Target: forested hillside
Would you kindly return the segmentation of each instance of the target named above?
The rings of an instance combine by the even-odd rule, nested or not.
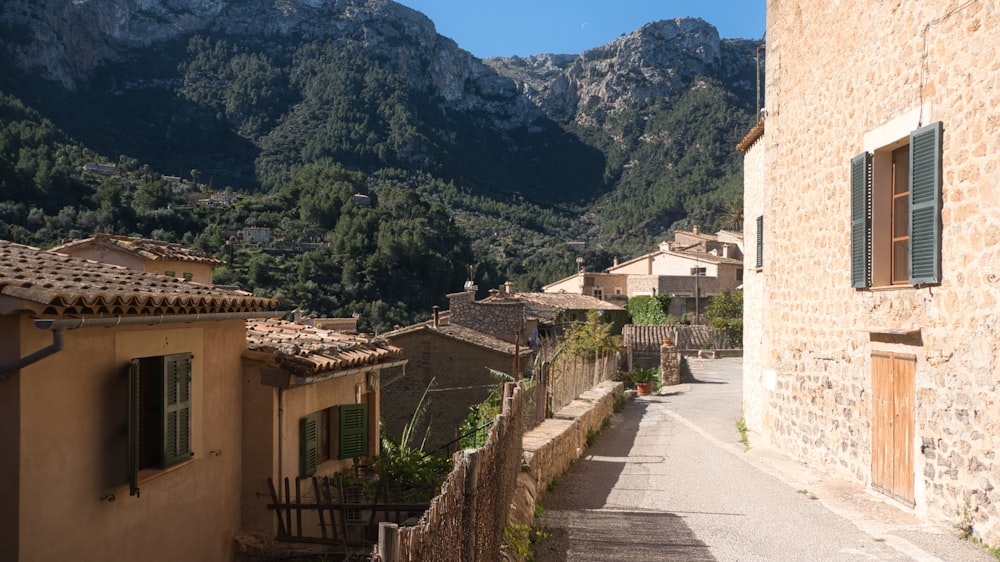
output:
[[[581,55],[579,64],[605,64],[599,57],[624,52],[630,39],[670,50],[672,37],[708,42],[710,58],[668,72],[670,84],[643,83],[641,74],[622,68],[620,77],[588,71],[604,84],[576,108],[555,110],[521,92],[527,89],[444,41],[413,34],[414,26],[369,14],[376,48],[355,38],[317,34],[241,35],[207,29],[124,50],[71,80],[53,81],[5,59],[0,69],[0,237],[45,247],[67,239],[108,232],[182,242],[234,261],[218,272],[218,281],[239,284],[321,315],[361,315],[363,327],[385,329],[423,316],[472,275],[484,290],[511,279],[520,290],[532,290],[575,271],[578,256],[592,270],[647,251],[677,224],[694,220],[706,228],[724,226],[741,193],[740,157],[733,147],[753,122],[746,75],[754,42],[720,42],[712,27],[697,21],[662,22],[622,39],[622,45]],[[226,245],[232,236],[247,225],[269,226],[277,243],[267,248]],[[28,35],[0,11],[0,37],[14,53]],[[244,195],[234,206],[213,207],[195,203],[225,189]],[[113,175],[83,172],[86,162],[116,164]],[[382,16],[391,2],[371,2],[373,13]],[[370,206],[358,205],[354,194],[368,194]],[[389,12],[422,24],[419,14]],[[567,241],[585,241],[585,250],[572,250]],[[537,83],[533,68],[517,70]],[[659,56],[686,61],[671,51]]]

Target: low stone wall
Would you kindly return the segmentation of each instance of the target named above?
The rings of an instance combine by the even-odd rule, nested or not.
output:
[[[550,484],[567,471],[575,460],[581,457],[586,447],[588,431],[599,431],[605,420],[613,414],[615,402],[624,395],[623,382],[605,381],[585,393],[532,430],[524,434],[522,442],[523,457],[522,470],[511,508],[510,524],[533,524],[535,504]]]

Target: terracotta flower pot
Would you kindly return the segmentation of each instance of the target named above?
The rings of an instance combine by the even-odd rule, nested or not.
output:
[[[640,382],[636,384],[637,394],[643,396],[650,395],[652,391],[652,383],[644,383]]]

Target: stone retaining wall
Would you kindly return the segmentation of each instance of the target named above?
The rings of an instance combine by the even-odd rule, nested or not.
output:
[[[534,517],[534,506],[549,485],[568,470],[574,461],[581,457],[587,445],[588,431],[600,431],[605,420],[613,414],[615,402],[624,395],[624,387],[622,382],[605,381],[585,393],[534,429],[524,434],[522,444],[523,454],[522,469],[511,511],[510,524],[532,524]]]

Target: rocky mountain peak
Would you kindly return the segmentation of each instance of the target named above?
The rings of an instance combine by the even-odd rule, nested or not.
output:
[[[523,93],[548,114],[559,119],[573,119],[582,124],[601,124],[608,115],[647,105],[657,98],[671,95],[686,87],[695,75],[718,76],[723,70],[723,44],[715,27],[700,19],[680,18],[650,23],[607,44],[576,55],[546,55],[486,59],[486,63],[500,73],[513,79]]]

